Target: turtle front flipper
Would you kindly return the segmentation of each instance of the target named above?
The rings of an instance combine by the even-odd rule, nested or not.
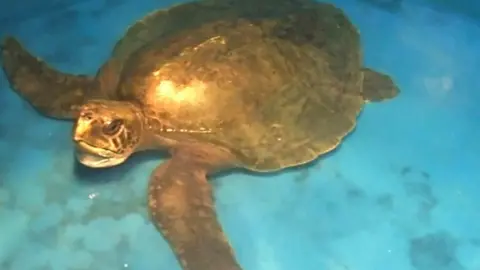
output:
[[[12,37],[6,38],[1,46],[3,68],[7,78],[12,88],[33,106],[39,112],[49,117],[60,119],[74,119],[77,112],[77,108],[84,103],[88,99],[94,97],[96,89],[96,80],[92,77],[81,75],[71,75],[62,73],[51,67],[42,60],[34,56],[23,47],[17,40]]]
[[[373,70],[368,68],[363,68],[362,70],[364,75],[363,84],[363,96],[365,101],[372,102],[377,102],[396,97],[400,91],[398,87],[394,82],[391,77],[387,75]]]
[[[187,156],[180,157],[175,153],[172,159],[161,165],[153,172],[149,188],[149,208],[152,219],[158,229],[169,243],[184,270],[241,270],[230,245],[224,234],[220,224],[217,218],[211,189],[206,176],[208,169],[203,165],[192,160]]]

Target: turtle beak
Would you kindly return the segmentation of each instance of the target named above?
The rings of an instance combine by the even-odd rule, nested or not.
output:
[[[120,164],[124,162],[127,157],[120,156],[116,156],[113,152],[106,150],[94,147],[80,140],[76,144],[76,157],[79,162],[88,167],[95,168],[101,168],[112,167]]]
[[[89,128],[89,123],[84,121],[76,121],[73,127],[72,131],[73,135],[72,137],[74,142],[78,142],[82,140],[80,139],[86,136],[83,136],[88,132]]]

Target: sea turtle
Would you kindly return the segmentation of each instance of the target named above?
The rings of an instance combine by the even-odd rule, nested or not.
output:
[[[150,149],[168,150],[172,158],[155,168],[148,187],[149,211],[153,222],[169,243],[182,267],[187,270],[230,270],[241,269],[217,219],[211,188],[206,177],[222,170],[241,168],[258,172],[271,172],[307,163],[334,149],[355,126],[357,117],[366,101],[379,101],[395,97],[400,91],[389,76],[363,67],[359,33],[341,9],[329,4],[305,0],[209,0],[186,3],[153,13],[131,26],[115,47],[111,57],[95,76],[65,74],[58,71],[30,53],[12,37],[6,38],[2,47],[3,67],[12,88],[42,114],[54,118],[75,120],[73,135],[78,161],[89,167],[109,167],[121,164],[134,152]]]

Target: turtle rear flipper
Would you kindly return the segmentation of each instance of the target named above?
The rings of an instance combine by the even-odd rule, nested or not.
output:
[[[365,101],[370,102],[377,102],[396,97],[400,91],[398,87],[394,82],[391,77],[387,75],[373,70],[368,68],[363,68],[362,70],[364,75],[363,84],[363,97]]]
[[[11,87],[34,107],[39,112],[49,117],[60,119],[71,119],[75,118],[79,106],[85,103],[88,99],[93,98],[100,93],[95,93],[98,88],[95,78],[83,75],[73,75],[62,73],[51,67],[42,60],[34,56],[29,52],[13,37],[6,38],[1,46],[3,68]]]

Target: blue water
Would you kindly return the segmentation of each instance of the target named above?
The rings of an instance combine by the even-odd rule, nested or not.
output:
[[[291,171],[274,176],[231,174],[214,179],[217,207],[220,219],[245,270],[480,270],[480,171],[480,90],[480,28],[472,16],[449,12],[445,6],[433,8],[426,0],[419,4],[405,1],[400,9],[381,9],[364,1],[345,0],[334,2],[344,9],[361,31],[365,50],[365,62],[369,66],[392,75],[402,89],[400,97],[388,102],[368,105],[359,119],[359,126],[337,151],[307,169]],[[146,212],[146,186],[150,173],[162,160],[154,156],[137,156],[122,166],[108,170],[87,170],[75,165],[70,137],[71,123],[51,120],[42,117],[10,90],[2,72],[0,85],[0,269],[5,270],[175,270],[179,268],[169,247],[149,221]],[[38,3],[27,9],[23,0],[0,9],[0,35],[14,34],[32,51],[62,70],[73,72],[94,73],[128,25],[153,9],[174,3],[149,0],[92,1]]]

